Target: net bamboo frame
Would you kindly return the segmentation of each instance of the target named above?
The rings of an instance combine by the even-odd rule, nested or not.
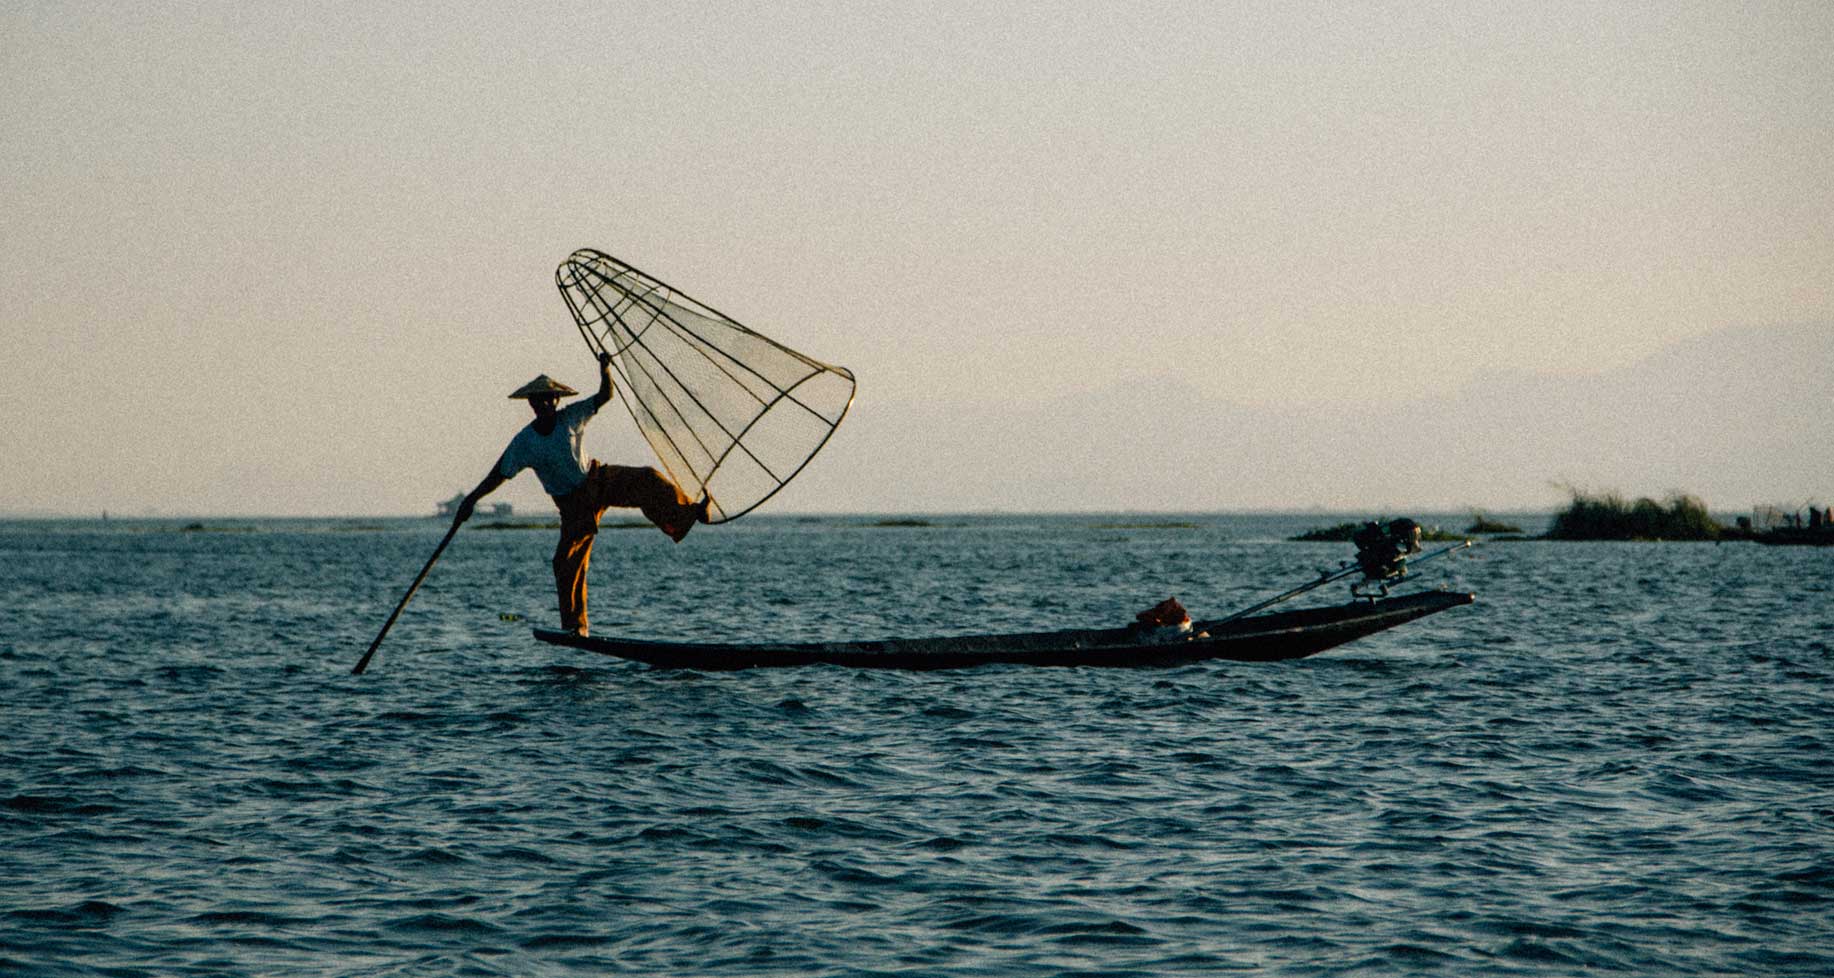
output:
[[[749,513],[786,486],[826,444],[851,407],[857,384],[851,371],[810,358],[744,326],[732,318],[620,260],[593,249],[578,249],[557,268],[556,283],[589,349],[610,354],[627,409],[670,477],[692,498],[708,497],[708,523],[726,523]]]

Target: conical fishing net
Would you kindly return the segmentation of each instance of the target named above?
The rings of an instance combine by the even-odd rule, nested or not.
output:
[[[580,249],[557,268],[556,283],[590,349],[610,353],[629,412],[668,473],[691,498],[709,497],[709,523],[730,522],[755,508],[787,484],[825,444],[850,407],[857,382],[849,370],[811,359],[747,328],[723,314],[623,262],[592,249]]]

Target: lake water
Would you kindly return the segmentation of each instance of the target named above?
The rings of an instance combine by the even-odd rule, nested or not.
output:
[[[26,975],[923,975],[1314,975],[1831,974],[1834,961],[1834,550],[1699,544],[1495,543],[1420,567],[1421,583],[1476,592],[1479,602],[1302,661],[1140,670],[982,669],[924,674],[817,668],[714,674],[660,671],[532,642],[529,626],[552,627],[551,530],[465,530],[448,550],[364,677],[348,673],[444,531],[433,521],[210,521],[197,533],[176,522],[0,522],[0,718],[0,973]],[[652,529],[607,529],[592,573],[594,632],[710,640],[867,638],[1119,624],[1171,594],[1200,617],[1221,615],[1302,582],[1349,555],[1348,545],[1282,542],[1335,516],[931,517],[929,526],[883,526],[869,518],[756,517],[697,531],[678,547]],[[1343,601],[1337,584],[1299,603]]]

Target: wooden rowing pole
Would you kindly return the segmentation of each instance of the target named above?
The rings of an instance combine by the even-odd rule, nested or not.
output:
[[[381,629],[375,639],[351,671],[354,676],[363,674],[387,633],[412,597],[424,581],[435,563],[453,538],[462,523],[455,521],[447,532]]]

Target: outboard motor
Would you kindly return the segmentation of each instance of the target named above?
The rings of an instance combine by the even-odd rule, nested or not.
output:
[[[1374,584],[1386,595],[1385,581],[1402,576],[1406,573],[1406,556],[1420,552],[1422,528],[1415,520],[1403,518],[1385,524],[1369,521],[1353,535],[1352,540],[1357,549],[1356,560],[1364,575],[1363,585]],[[1359,593],[1353,586],[1353,593]]]

